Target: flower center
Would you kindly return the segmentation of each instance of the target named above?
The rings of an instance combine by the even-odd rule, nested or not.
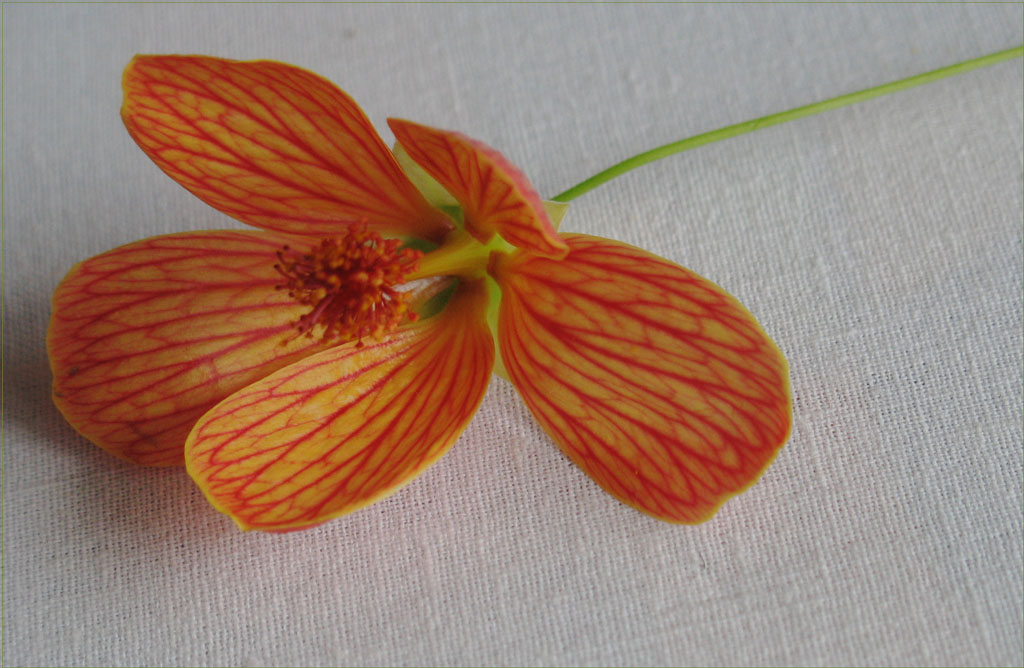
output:
[[[299,253],[286,246],[277,253],[280,262],[274,268],[285,278],[285,283],[277,286],[301,304],[312,306],[312,310],[297,320],[296,326],[300,333],[312,339],[314,327],[322,326],[321,338],[341,343],[354,340],[361,346],[363,338],[381,339],[384,334],[397,328],[404,320],[415,321],[418,316],[408,308],[408,294],[394,289],[416,268],[423,252],[401,247],[400,240],[384,239],[361,223],[349,227],[341,237],[324,239],[306,254]]]

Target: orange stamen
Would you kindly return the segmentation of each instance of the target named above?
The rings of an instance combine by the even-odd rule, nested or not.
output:
[[[276,287],[288,290],[288,294],[301,304],[312,306],[312,310],[297,321],[296,326],[300,333],[312,339],[314,327],[323,326],[322,338],[342,343],[354,340],[361,346],[363,337],[378,340],[407,320],[415,321],[419,315],[409,310],[407,293],[396,290],[394,286],[402,284],[408,274],[416,270],[421,251],[401,247],[401,241],[394,239],[384,239],[365,224],[352,225],[341,237],[324,239],[306,254],[301,254],[286,246],[277,253],[280,262],[274,267],[285,279],[285,283]]]

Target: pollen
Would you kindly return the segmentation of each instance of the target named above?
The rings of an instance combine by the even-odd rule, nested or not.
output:
[[[415,271],[423,252],[401,247],[400,240],[383,238],[364,224],[351,225],[340,237],[324,239],[307,253],[300,253],[287,246],[277,252],[279,263],[274,266],[286,281],[277,287],[301,304],[311,306],[311,310],[295,323],[299,333],[310,338],[318,336],[327,341],[342,343],[355,340],[361,346],[365,338],[377,340],[407,321],[415,321],[418,315],[409,309],[408,294],[396,289],[410,272]]]

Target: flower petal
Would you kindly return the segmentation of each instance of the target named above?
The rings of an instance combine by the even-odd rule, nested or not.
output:
[[[670,522],[697,523],[708,519],[725,500],[754,483],[786,440],[791,420],[786,361],[755,320],[735,299],[708,281],[668,261],[626,244],[584,235],[564,235],[571,251],[561,262],[517,252],[496,260],[491,268],[502,289],[499,331],[501,355],[510,377],[534,415],[563,451],[602,487],[628,505]]]
[[[348,95],[321,77],[293,66],[269,61],[241,62],[201,56],[136,56],[124,71],[122,117],[132,137],[165,172],[208,204],[246,223],[271,230],[327,236],[338,231],[338,225],[365,220],[371,227],[433,240],[451,228],[449,218],[428,204],[406,177],[362,111]]]
[[[458,206],[458,203],[444,187],[411,158],[401,144],[396,142],[392,148],[392,153],[405,174],[432,206],[439,207],[449,207]],[[557,231],[569,207],[569,203],[543,200],[542,205],[553,230]]]
[[[493,343],[484,319],[487,292],[480,281],[462,285],[441,314],[401,330],[385,341],[360,347],[349,344],[327,350],[281,370],[229,397],[202,418],[189,436],[186,452],[187,467],[212,504],[245,529],[276,530],[314,525],[361,508],[403,487],[447,451],[470,421],[485,393],[494,359]]]
[[[254,230],[184,233],[151,238],[115,249],[75,266],[55,291],[47,344],[54,376],[54,402],[72,425],[87,438],[115,455],[147,465],[182,465],[185,440],[195,421],[215,404],[238,389],[323,346],[295,336],[294,323],[306,309],[275,288],[282,278],[274,269],[277,249],[294,238]]]
[[[566,248],[549,219],[541,200],[525,176],[500,153],[484,144],[459,133],[436,129],[392,117],[388,122],[398,141],[415,161],[455,197],[463,207],[466,229],[484,244],[497,232],[511,244],[544,256],[557,258],[565,255]]]

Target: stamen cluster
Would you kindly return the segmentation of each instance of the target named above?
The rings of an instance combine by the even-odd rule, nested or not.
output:
[[[342,343],[354,340],[361,346],[364,338],[379,340],[406,320],[415,321],[419,316],[408,308],[408,294],[395,289],[417,266],[421,251],[401,247],[400,240],[383,238],[364,224],[351,225],[340,237],[324,239],[308,253],[302,255],[286,246],[277,253],[280,262],[274,267],[285,279],[285,283],[277,286],[301,304],[312,306],[312,310],[297,320],[296,326],[300,333],[313,339],[313,329],[319,325],[323,327],[321,335],[324,340]]]

